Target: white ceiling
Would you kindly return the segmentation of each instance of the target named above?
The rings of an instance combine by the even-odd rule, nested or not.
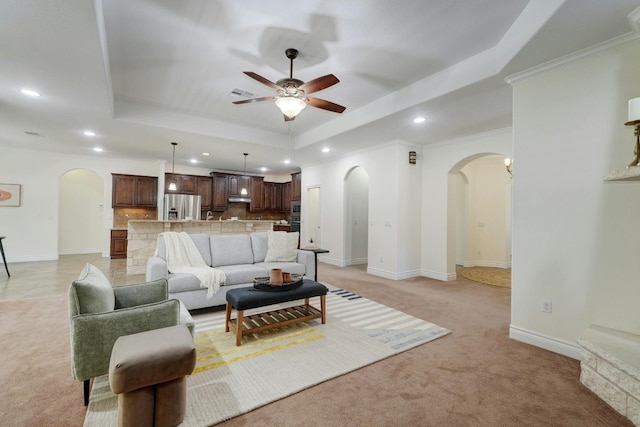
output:
[[[270,173],[286,173],[308,164],[399,138],[425,145],[511,125],[511,87],[503,80],[509,75],[633,31],[627,16],[640,6],[640,0],[349,0],[266,1],[202,0],[67,0],[60,2],[33,0],[3,0],[0,4],[0,146],[98,156],[172,160],[170,141],[177,141],[176,164],[187,164],[192,157],[199,161],[198,166],[210,169],[243,170],[243,152],[248,152],[247,172],[257,172],[258,166],[266,166]],[[301,52],[294,62],[293,77],[306,81],[332,72],[341,82],[313,95],[348,107],[342,115],[308,106],[293,122],[286,122],[271,101],[234,106],[231,91],[238,88],[259,97],[272,95],[274,91],[241,73],[250,70],[272,81],[288,76],[290,63],[283,52],[291,46]],[[43,96],[31,99],[19,93],[22,87],[37,89]],[[428,119],[420,126],[410,122],[416,114]],[[82,134],[87,128],[98,134],[90,139]],[[324,145],[333,148],[329,154],[320,153]],[[93,152],[93,146],[103,147],[104,153]],[[292,158],[290,166],[283,163],[285,158]]]

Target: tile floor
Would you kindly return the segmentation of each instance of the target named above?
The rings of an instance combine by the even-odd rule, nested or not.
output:
[[[126,275],[126,259],[112,260],[108,258],[103,258],[99,252],[95,254],[69,255],[61,255],[57,261],[47,261],[12,263],[8,263],[9,271],[12,277],[7,277],[4,265],[0,264],[0,300],[6,300],[66,294],[71,281],[77,278],[85,264],[89,262],[101,269],[114,286],[140,282],[144,282],[144,274],[134,275]]]

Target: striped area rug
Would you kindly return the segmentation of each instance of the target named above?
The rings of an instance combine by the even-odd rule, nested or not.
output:
[[[196,369],[188,379],[187,415],[182,426],[209,426],[249,411],[307,388],[446,335],[450,332],[439,326],[406,314],[347,291],[328,286],[330,290],[327,296],[327,323],[322,325],[320,319],[245,337],[241,346],[235,346],[235,334],[224,332],[224,312],[215,312],[193,316],[196,323],[195,338],[198,354]],[[117,423],[117,398],[110,392],[107,375],[95,380],[84,426],[111,426]],[[274,306],[252,311],[258,313],[278,306]],[[315,297],[310,304],[320,306]]]

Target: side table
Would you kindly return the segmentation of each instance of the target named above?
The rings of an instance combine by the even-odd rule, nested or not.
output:
[[[305,247],[306,248],[300,248],[300,250],[309,251],[314,253],[315,269],[315,277],[314,279],[317,283],[318,277],[317,258],[318,254],[327,253],[331,252],[330,251],[325,249]]]

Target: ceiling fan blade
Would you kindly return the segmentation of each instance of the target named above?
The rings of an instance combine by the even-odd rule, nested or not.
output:
[[[327,88],[339,82],[339,80],[334,74],[329,74],[312,80],[303,84],[299,89],[304,91],[307,95]]]
[[[338,113],[342,113],[346,108],[346,107],[321,99],[312,97],[307,97],[307,104],[312,106],[318,108]]]
[[[244,74],[269,87],[276,90],[281,89],[281,87],[272,82],[265,78],[253,72],[248,71],[244,71]]]
[[[243,104],[257,102],[273,100],[276,97],[270,96],[267,97],[255,98],[245,100],[235,101],[234,100],[233,104]]]

